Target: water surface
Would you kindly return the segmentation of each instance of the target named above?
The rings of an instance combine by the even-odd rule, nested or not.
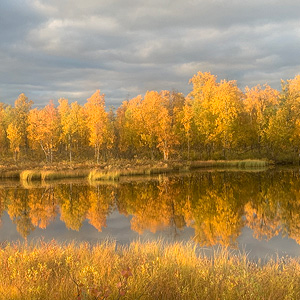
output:
[[[123,244],[136,239],[156,239],[161,237],[170,241],[184,241],[193,240],[201,246],[207,248],[220,245],[245,250],[252,256],[261,257],[275,254],[296,256],[300,255],[300,176],[299,169],[275,169],[262,171],[202,171],[149,178],[137,178],[127,179],[118,183],[103,183],[91,184],[84,180],[43,183],[29,183],[0,181],[0,209],[1,215],[0,242],[23,240],[54,239],[65,242],[73,240],[97,243],[109,237]]]

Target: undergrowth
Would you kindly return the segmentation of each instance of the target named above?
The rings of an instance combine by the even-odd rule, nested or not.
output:
[[[0,299],[152,299],[279,299],[300,299],[300,260],[296,258],[290,258],[271,260],[263,264],[249,260],[246,254],[235,254],[226,249],[214,252],[209,256],[205,256],[203,252],[192,243],[185,243],[166,244],[162,242],[133,242],[127,246],[118,246],[113,242],[105,242],[92,246],[86,243],[78,244],[73,243],[64,245],[53,242],[47,243],[41,242],[36,245],[24,244],[12,244],[2,245],[0,252]]]

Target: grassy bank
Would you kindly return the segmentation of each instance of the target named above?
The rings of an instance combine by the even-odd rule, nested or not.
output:
[[[152,242],[146,243],[134,242],[126,247],[118,247],[113,243],[103,243],[92,247],[88,244],[71,244],[63,246],[53,243],[41,243],[37,246],[23,245],[5,245],[0,251],[0,299],[171,299],[300,299],[300,259],[271,260],[265,264],[254,263],[248,260],[246,255],[235,255],[225,250],[215,253],[210,257],[203,256],[193,244],[179,244],[165,245],[160,242]]]
[[[222,160],[216,161],[169,161],[129,160],[115,160],[108,162],[104,162],[97,165],[89,163],[83,164],[56,164],[40,166],[41,165],[31,165],[29,164],[0,166],[0,179],[20,179],[23,181],[46,180],[46,181],[50,180],[72,178],[87,178],[92,181],[103,180],[115,181],[120,179],[123,176],[138,176],[179,172],[185,172],[196,169],[215,168],[227,168],[250,169],[255,169],[264,168],[272,164],[272,162],[265,160],[234,160],[226,161]]]
[[[83,169],[81,170],[27,170],[21,171],[20,175],[20,179],[23,181],[44,180],[42,181],[49,180],[63,179],[72,178],[86,178],[90,172],[91,171]]]
[[[90,172],[88,177],[90,181],[105,180],[111,180],[115,181],[119,180],[123,176],[130,176],[147,175],[162,174],[178,172],[186,172],[197,169],[214,168],[227,168],[250,169],[255,169],[268,167],[272,162],[265,160],[243,160],[239,161],[237,160],[227,161],[221,160],[223,161],[188,161],[186,162],[182,161],[168,162],[170,163],[161,162],[154,164],[149,164],[139,165],[133,162],[132,166],[129,164],[125,166],[121,167],[113,167],[110,169],[95,169]]]

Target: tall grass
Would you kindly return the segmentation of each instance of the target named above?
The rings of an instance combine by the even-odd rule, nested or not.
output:
[[[228,161],[220,160],[218,161],[207,161],[175,162],[170,162],[169,164],[149,166],[133,166],[124,168],[109,170],[93,170],[91,171],[87,169],[68,170],[61,170],[57,169],[49,170],[39,170],[9,171],[0,173],[0,178],[12,178],[17,179],[19,178],[23,181],[46,180],[51,180],[73,178],[87,178],[92,181],[103,180],[114,181],[118,181],[121,176],[151,175],[178,172],[184,172],[200,168],[232,168],[247,169],[264,168],[271,164],[271,162],[264,160],[236,160]]]
[[[89,174],[88,179],[91,181],[104,181],[108,180],[117,181],[119,180],[121,176],[126,176],[153,175],[157,174],[170,173],[175,171],[176,170],[170,167],[146,167],[142,168],[140,167],[136,167],[138,168],[133,168],[122,170],[105,171],[97,170],[92,170]]]
[[[77,244],[62,245],[53,242],[41,243],[37,246],[22,244],[8,244],[0,249],[0,299],[172,299],[296,299],[300,299],[300,260],[290,258],[271,260],[264,264],[256,263],[250,260],[243,254],[236,255],[226,250],[215,252],[210,256],[205,256],[195,245],[178,243],[168,245],[161,242],[151,242],[145,243],[133,242],[128,246],[118,246],[112,242],[106,242],[93,246],[86,244]]]
[[[60,171],[54,170],[50,170],[46,171],[41,171],[41,179],[44,180],[55,180],[59,179],[76,178],[85,178],[88,176],[89,172],[89,170],[58,170]]]
[[[193,169],[197,168],[218,167],[229,167],[246,169],[255,168],[262,168],[266,167],[271,164],[271,162],[264,160],[231,160],[227,161],[223,160],[219,160],[213,161],[195,161],[190,163],[190,168]]]
[[[35,170],[25,170],[20,173],[20,178],[22,181],[26,181],[39,180],[41,179],[41,171]]]
[[[75,178],[84,178],[88,176],[89,171],[87,170],[25,170],[20,173],[20,180],[29,182],[35,180],[45,180],[43,181],[60,179]]]
[[[0,179],[20,179],[20,171],[16,170],[12,170],[14,171],[1,171],[0,174]]]
[[[98,181],[102,180],[105,181],[107,180],[118,181],[120,177],[120,172],[118,171],[101,171],[93,170],[89,173],[88,178],[91,181]]]

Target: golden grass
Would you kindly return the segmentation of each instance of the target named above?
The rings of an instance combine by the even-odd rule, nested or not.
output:
[[[118,181],[120,177],[120,172],[118,171],[101,171],[93,170],[89,173],[88,178],[91,181],[101,181],[99,180],[105,181],[110,180],[114,181]]]
[[[85,178],[88,176],[89,172],[88,170],[58,170],[60,171],[54,170],[49,170],[45,171],[41,171],[41,179],[44,180],[55,180],[59,179],[78,178]]]
[[[121,176],[137,176],[163,174],[175,172],[187,172],[194,169],[205,168],[227,168],[250,169],[255,169],[264,168],[273,163],[265,160],[239,160],[223,161],[206,161],[174,162],[164,163],[160,162],[152,166],[148,164],[146,165],[135,165],[134,161],[132,165],[122,166],[122,164],[118,167],[117,163],[112,169],[104,170],[93,170],[80,168],[72,169],[59,169],[58,166],[49,166],[48,169],[37,169],[15,170],[2,170],[0,173],[0,178],[20,179],[28,182],[36,180],[43,180],[47,181],[60,179],[75,178],[87,178],[92,181],[102,180],[105,181],[118,181]]]
[[[20,173],[20,178],[22,181],[26,181],[39,180],[41,179],[41,171],[35,170],[25,170]]]
[[[0,299],[172,299],[291,299],[300,299],[300,260],[290,258],[271,260],[264,264],[257,263],[250,261],[244,253],[236,255],[225,249],[215,252],[210,256],[206,256],[193,244],[185,244],[181,243],[167,244],[160,242],[133,242],[128,246],[118,246],[113,242],[106,242],[93,246],[85,243],[61,245],[54,242],[48,243],[41,242],[39,245],[9,244],[0,248]]]
[[[193,169],[197,168],[218,167],[229,167],[245,169],[250,168],[248,169],[255,168],[262,168],[266,167],[272,163],[266,160],[231,160],[227,161],[223,160],[215,160],[217,161],[211,160],[213,161],[195,161],[190,163],[190,168]]]
[[[20,177],[20,171],[16,170],[10,171],[5,171],[5,170],[0,172],[0,178],[3,179],[19,179]]]
[[[123,176],[153,175],[170,173],[175,172],[187,172],[194,169],[209,168],[223,168],[252,169],[257,169],[264,168],[273,163],[265,160],[235,160],[227,161],[223,160],[215,161],[211,161],[197,161],[174,163],[165,164],[162,166],[133,166],[128,168],[122,169],[104,170],[100,170],[94,169],[89,173],[88,178],[91,181],[117,181]]]
[[[87,170],[25,170],[20,173],[20,180],[24,182],[30,182],[35,180],[39,180],[48,181],[60,179],[77,178],[84,178],[88,176],[89,171]]]

